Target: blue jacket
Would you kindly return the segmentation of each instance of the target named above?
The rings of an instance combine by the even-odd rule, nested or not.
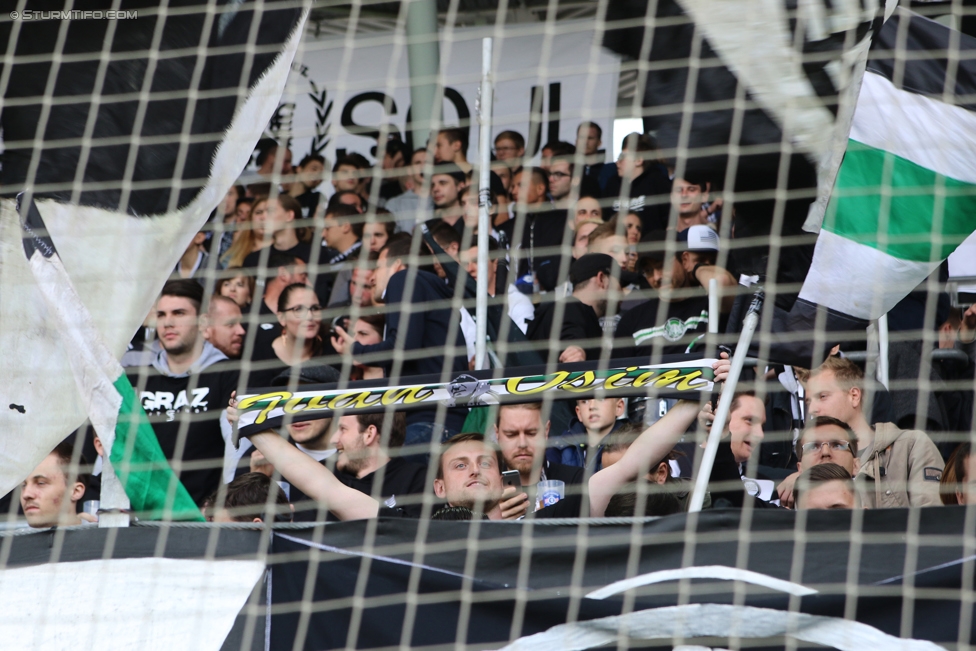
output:
[[[586,441],[587,437],[585,427],[575,418],[569,429],[562,434],[551,440],[550,445],[546,452],[546,459],[551,463],[586,468],[590,465],[590,472],[595,473],[602,469],[602,455],[604,446],[600,445],[592,455],[588,453]],[[615,431],[627,421],[617,419],[611,431]]]

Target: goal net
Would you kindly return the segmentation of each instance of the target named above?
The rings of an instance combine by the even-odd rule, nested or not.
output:
[[[976,293],[976,20],[969,2],[809,3],[716,0],[300,2],[296,0],[11,1],[0,17],[0,495],[0,627],[11,648],[366,649],[759,649],[969,649],[973,644],[974,513],[970,507]]]

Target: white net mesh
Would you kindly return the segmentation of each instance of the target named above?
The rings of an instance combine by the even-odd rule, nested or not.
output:
[[[0,548],[0,625],[11,648],[375,649],[396,648],[971,648],[974,526],[969,503],[976,271],[970,270],[976,190],[976,30],[969,2],[891,6],[665,0],[475,2],[101,2],[96,6],[18,0],[0,12],[2,163],[0,221],[0,492],[7,492]]]

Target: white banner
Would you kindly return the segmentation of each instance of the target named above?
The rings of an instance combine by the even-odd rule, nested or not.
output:
[[[604,147],[610,151],[618,83],[619,57],[600,47],[591,21],[559,22],[559,34],[546,34],[544,22],[507,27],[500,38],[491,28],[469,28],[441,32],[440,55],[445,87],[443,120],[446,127],[470,124],[468,160],[477,161],[477,121],[476,106],[481,70],[481,37],[494,36],[494,82],[493,135],[511,128],[527,138],[527,154],[535,154],[548,140],[557,139],[575,144],[577,124],[586,119],[602,126]],[[388,33],[374,35],[358,33],[353,41],[333,37],[315,40],[307,38],[295,61],[289,84],[269,131],[279,139],[290,139],[295,165],[308,153],[320,153],[334,164],[338,150],[361,153],[369,158],[381,125],[390,124],[403,133],[410,107],[410,82],[405,38]],[[530,139],[530,119],[533,100],[542,115],[535,139]]]

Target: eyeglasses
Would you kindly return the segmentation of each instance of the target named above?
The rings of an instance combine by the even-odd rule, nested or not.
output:
[[[284,309],[283,312],[292,313],[299,318],[304,318],[310,315],[314,316],[320,316],[323,309],[322,306],[318,305],[306,306],[300,305]]]
[[[830,450],[836,452],[850,452],[852,448],[849,441],[832,440],[831,441],[815,442],[805,443],[801,448],[804,454],[821,453],[824,445],[829,446]]]
[[[562,172],[555,172],[551,171],[547,174],[551,179],[552,177],[559,178],[568,178],[572,176],[571,174]]]

